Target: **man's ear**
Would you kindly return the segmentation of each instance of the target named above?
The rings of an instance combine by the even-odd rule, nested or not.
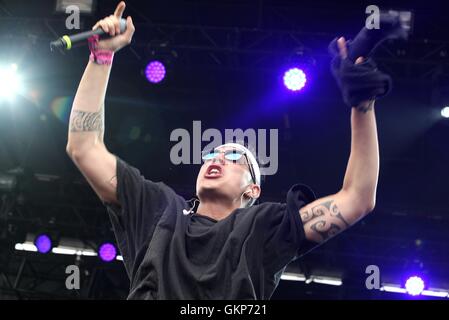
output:
[[[246,192],[250,198],[256,199],[259,198],[261,191],[261,190],[260,186],[256,184],[252,184],[250,187],[250,188],[249,192]]]

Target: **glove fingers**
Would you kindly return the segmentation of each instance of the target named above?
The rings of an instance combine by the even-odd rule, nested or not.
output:
[[[371,59],[366,59],[363,63],[355,65],[348,59],[342,59],[336,55],[331,63],[331,67],[332,73],[336,79],[338,84],[341,89],[345,103],[351,106],[355,106],[364,101],[382,97],[386,95],[391,91],[392,81],[390,76],[378,70],[375,62]]]

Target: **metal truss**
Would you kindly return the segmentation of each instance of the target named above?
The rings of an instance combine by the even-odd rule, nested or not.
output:
[[[17,299],[21,300],[36,299],[121,299],[126,297],[127,293],[128,281],[122,265],[118,261],[108,265],[96,261],[95,258],[82,258],[78,256],[63,257],[43,255],[32,253],[17,253],[10,252],[6,261],[2,261],[0,272],[0,299]],[[80,272],[80,288],[69,290],[66,286],[66,279],[69,275],[64,272],[68,265],[78,265]],[[6,254],[2,253],[2,260]]]
[[[198,66],[233,69],[259,69],[268,70],[280,64],[295,61],[312,66],[321,63],[327,63],[330,58],[327,49],[329,43],[337,34],[306,31],[296,29],[282,30],[261,28],[229,27],[221,27],[201,25],[188,25],[162,24],[143,22],[135,26],[141,30],[134,38],[127,55],[128,59],[121,59],[121,63],[144,63],[152,57],[162,58],[170,63],[192,68]],[[449,66],[449,40],[416,39],[412,37],[408,42],[388,41],[379,47],[374,57],[382,69],[399,78],[430,79],[447,73]],[[11,43],[18,42],[26,42],[28,46],[43,46],[44,50],[48,50],[48,42],[68,31],[63,29],[63,19],[45,19],[37,20],[21,18],[0,17],[0,25],[8,26],[14,33],[6,33],[1,36],[9,39]]]

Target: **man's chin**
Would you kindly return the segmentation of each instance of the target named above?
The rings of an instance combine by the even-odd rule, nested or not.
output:
[[[199,187],[199,190],[209,190],[207,191],[218,190],[222,185],[222,183],[221,182],[216,180],[210,179],[211,180],[207,180],[203,181]]]
[[[203,178],[202,176],[200,183],[206,185],[214,185],[219,184],[224,182],[224,177],[222,176],[216,176],[208,177],[204,176]]]
[[[197,189],[198,194],[206,194],[208,195],[213,194],[217,194],[221,193],[222,189],[223,183],[217,179],[206,179],[201,182]]]

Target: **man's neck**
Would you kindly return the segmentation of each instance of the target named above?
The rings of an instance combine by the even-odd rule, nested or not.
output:
[[[211,202],[207,201],[203,201],[198,205],[197,213],[202,215],[207,216],[216,220],[220,220],[224,219],[232,213],[236,209],[240,207],[240,203],[232,202],[234,203]]]

